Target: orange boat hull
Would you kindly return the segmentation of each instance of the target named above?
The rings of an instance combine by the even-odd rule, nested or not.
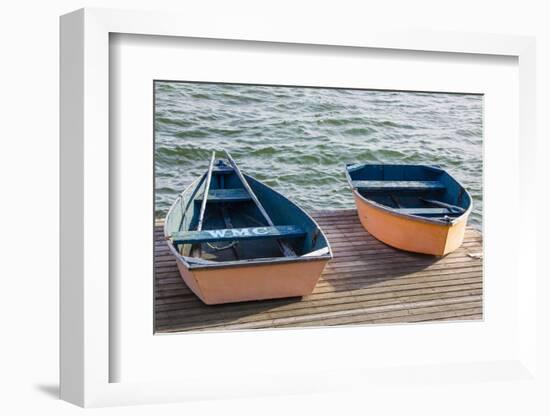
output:
[[[206,304],[218,304],[243,301],[304,296],[312,293],[328,260],[328,259],[271,263],[258,265],[218,267],[190,269],[178,259],[178,267],[183,280],[192,291]]]
[[[364,199],[354,190],[354,195],[360,222],[369,233],[379,240],[393,247],[403,250],[420,253],[442,256],[455,250],[462,244],[468,217],[468,213],[464,214],[451,224],[439,224],[394,213],[376,205]]]

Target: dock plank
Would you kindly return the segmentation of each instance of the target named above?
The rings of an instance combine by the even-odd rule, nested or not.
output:
[[[215,305],[205,305],[189,290],[179,275],[175,259],[170,253],[163,237],[162,222],[158,220],[155,225],[155,332],[160,333],[199,331],[242,330],[247,329],[382,324],[457,320],[483,320],[482,298],[483,240],[480,231],[467,228],[464,243],[458,250],[442,258],[404,252],[389,247],[375,239],[362,228],[354,209],[330,211],[317,211],[312,214],[330,240],[334,258],[326,267],[313,293],[305,297]]]

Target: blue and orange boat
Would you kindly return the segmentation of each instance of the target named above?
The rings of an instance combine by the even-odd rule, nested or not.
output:
[[[360,221],[365,229],[377,239],[393,247],[408,251],[441,256],[452,252],[462,244],[467,220],[472,208],[472,198],[465,188],[443,169],[434,166],[412,165],[366,164],[347,164],[346,175],[354,195]]]
[[[312,292],[326,264],[333,256],[327,239],[318,225],[304,210],[273,189],[252,177],[242,173],[230,154],[226,153],[227,163],[221,159],[217,163],[213,152],[208,171],[180,194],[170,209],[165,219],[164,234],[170,249],[176,258],[179,271],[187,286],[206,304],[213,304],[308,295]]]

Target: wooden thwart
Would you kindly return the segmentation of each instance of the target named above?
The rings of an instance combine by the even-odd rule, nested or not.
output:
[[[360,190],[371,191],[421,191],[440,190],[444,190],[445,186],[439,181],[383,181],[361,180],[351,181],[352,187]]]
[[[247,191],[243,188],[230,188],[226,189],[211,189],[208,194],[208,203],[224,203],[239,202],[250,201],[251,198]],[[201,195],[196,198],[196,201],[201,202],[204,200],[204,195]]]
[[[214,173],[218,175],[228,175],[233,173],[233,169],[229,167],[220,166],[216,166],[215,168],[214,166],[213,173]]]
[[[304,230],[297,226],[291,225],[283,225],[279,226],[260,227],[240,228],[233,228],[197,231],[180,232],[172,234],[172,241],[177,244],[195,244],[211,242],[238,241],[246,240],[263,239],[293,238],[302,237],[306,234]]]

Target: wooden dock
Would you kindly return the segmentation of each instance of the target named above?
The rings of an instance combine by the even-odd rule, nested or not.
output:
[[[363,229],[354,210],[321,211],[311,213],[328,237],[335,257],[327,266],[313,293],[307,297],[216,305],[204,305],[185,285],[178,272],[175,259],[170,253],[162,236],[162,224],[158,223],[155,229],[155,324],[157,333],[193,331],[293,327],[314,327],[336,325],[387,323],[401,323],[443,320],[482,320],[482,234],[468,227],[463,245],[456,251],[442,258],[404,252],[392,248],[375,239]]]

